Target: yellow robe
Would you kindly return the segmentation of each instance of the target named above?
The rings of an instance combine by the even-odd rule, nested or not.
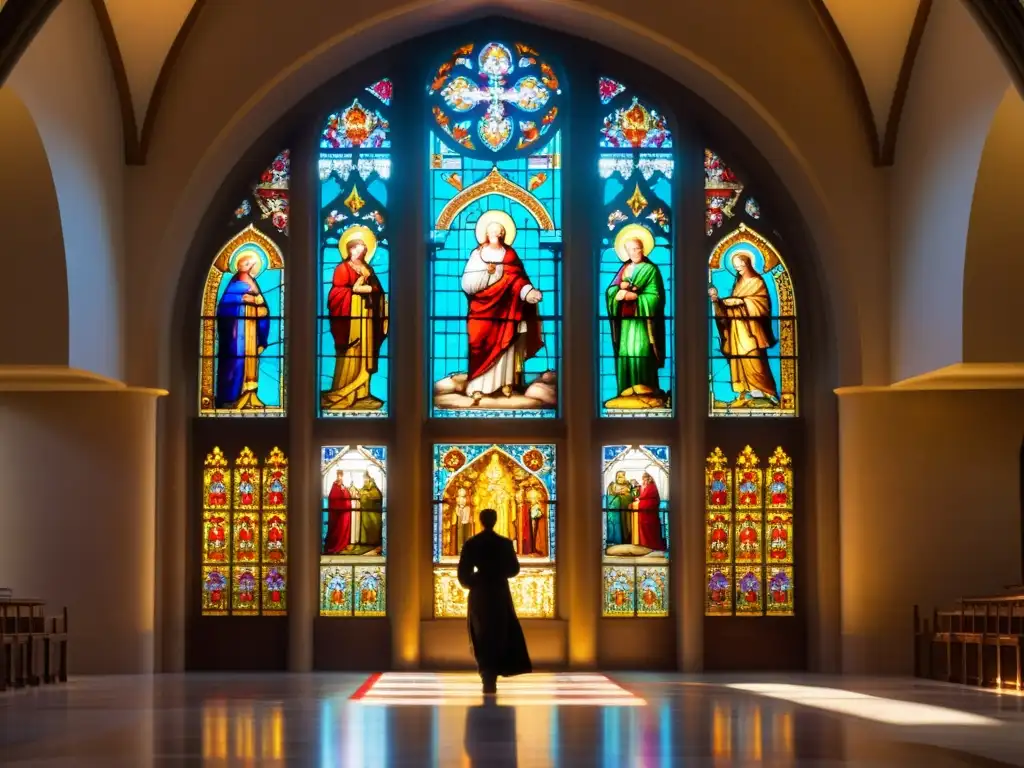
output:
[[[774,398],[778,396],[777,385],[768,363],[767,350],[776,345],[777,341],[771,327],[771,301],[763,276],[753,275],[745,278],[738,278],[733,288],[731,298],[743,300],[739,306],[726,306],[723,299],[714,303],[714,310],[719,331],[720,349],[729,359],[732,387],[734,391],[741,394],[757,391]]]

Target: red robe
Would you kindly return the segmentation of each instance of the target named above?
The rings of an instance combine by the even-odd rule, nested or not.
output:
[[[532,358],[543,347],[542,328],[536,305],[526,302],[520,295],[525,286],[530,283],[522,263],[514,249],[505,245],[502,276],[495,283],[468,297],[469,301],[467,328],[469,344],[468,377],[472,380],[491,368],[515,342],[519,336],[518,327],[521,321],[526,323],[525,340],[525,358]]]
[[[338,355],[342,354],[350,343],[350,328],[352,320],[352,300],[354,293],[352,288],[360,275],[347,259],[346,260],[337,266],[333,274],[332,287],[327,298],[327,307],[330,318],[329,325]],[[364,283],[374,289],[372,293],[362,295],[363,301],[372,314],[369,320],[373,327],[374,349],[370,359],[366,360],[367,370],[371,373],[377,372],[380,348],[384,340],[385,300],[381,284],[372,270]],[[356,318],[361,322],[366,322],[366,318]]]
[[[324,544],[324,554],[339,554],[351,544],[352,506],[351,496],[347,488],[336,482],[332,487],[328,497],[328,526]]]
[[[524,501],[518,505],[519,540],[520,542],[519,555],[528,555],[534,553],[532,523],[530,516],[530,504]]]
[[[660,494],[653,480],[642,486],[638,499],[638,545],[657,551],[664,551],[666,546],[662,533],[659,511],[660,501]]]

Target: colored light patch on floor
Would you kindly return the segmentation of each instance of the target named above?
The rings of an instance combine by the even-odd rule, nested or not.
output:
[[[496,703],[505,706],[588,706],[605,707],[644,706],[646,702],[602,674],[538,673],[499,680]],[[473,706],[483,703],[480,678],[475,673],[382,673],[370,676],[350,698],[354,702],[365,705],[403,706]]]

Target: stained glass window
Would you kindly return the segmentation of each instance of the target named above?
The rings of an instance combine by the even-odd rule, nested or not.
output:
[[[790,273],[780,253],[768,239],[745,223],[740,223],[711,248],[708,267],[709,327],[709,412],[711,416],[797,416],[797,338],[795,297]],[[713,235],[727,219],[736,216],[735,206],[742,198],[745,186],[715,152],[705,150],[706,234]],[[752,221],[761,219],[761,209],[756,200],[748,195],[743,210]]]
[[[275,447],[262,464],[249,448],[244,448],[231,466],[219,447],[215,447],[205,460],[203,471],[203,530],[202,615],[284,615],[287,611],[287,563],[288,463],[284,454]]]
[[[426,87],[434,119],[429,138],[430,241],[429,246],[430,371],[433,390],[432,417],[555,417],[558,411],[562,324],[562,235],[561,122],[564,110],[561,77],[553,63],[527,44],[496,41],[465,44],[439,65]]]
[[[276,157],[252,190],[253,206],[248,197],[243,199],[231,219],[233,234],[216,255],[208,273],[202,299],[200,354],[200,416],[280,416],[285,414],[285,383],[284,260],[283,245],[288,234],[290,154],[286,149]]]
[[[365,88],[377,101],[365,103],[362,95],[329,116],[321,133],[319,163],[320,197],[320,275],[318,356],[320,415],[327,417],[383,417],[388,415],[389,349],[390,242],[389,191],[392,169],[389,111],[393,88],[391,80],[383,79]]]
[[[668,584],[669,580],[669,489],[670,467],[668,445],[611,445],[603,447],[602,485],[603,579],[604,584],[603,615],[608,616],[667,616],[669,608]]]
[[[513,540],[521,567],[520,573],[509,582],[518,616],[533,618],[553,618],[555,611],[554,600],[557,486],[555,445],[485,444],[453,445],[434,445],[433,523],[434,615],[439,618],[466,616],[466,591],[459,585],[456,568],[464,541],[480,531],[479,512],[490,507],[498,513],[496,532]]]
[[[603,416],[671,416],[674,384],[673,253],[671,234],[673,202],[671,181],[674,169],[672,135],[662,114],[630,94],[624,84],[602,77],[597,83],[600,102],[615,107],[605,118],[600,133],[598,166],[602,187],[602,199],[599,289],[600,381],[601,412]]]
[[[706,614],[710,616],[722,615],[755,616],[769,615],[790,616],[794,614],[793,585],[793,476],[790,457],[778,446],[769,459],[767,469],[762,469],[759,457],[748,445],[737,458],[732,469],[719,447],[708,457],[706,465],[705,501],[706,515]]]
[[[321,448],[321,484],[322,488],[319,611],[321,616],[351,616],[362,617],[386,615],[387,498],[388,486],[386,447],[381,446],[348,445]]]

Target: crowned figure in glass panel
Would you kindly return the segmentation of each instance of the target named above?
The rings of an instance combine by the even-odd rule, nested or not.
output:
[[[430,193],[431,197],[430,280],[432,415],[436,417],[552,417],[557,414],[561,337],[561,143],[559,126],[562,92],[556,69],[527,44],[490,42],[463,46],[437,68],[428,85],[434,124],[430,134]]]

